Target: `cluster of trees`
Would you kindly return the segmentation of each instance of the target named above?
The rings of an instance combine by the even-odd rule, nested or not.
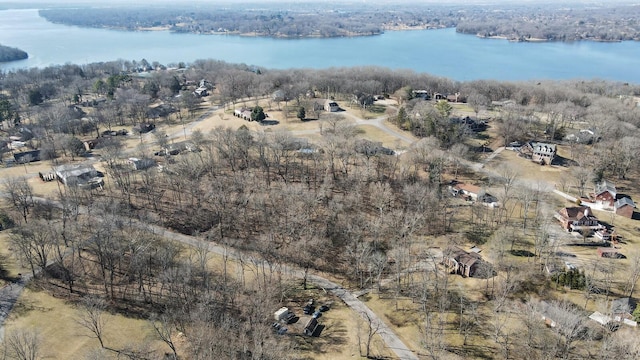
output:
[[[597,7],[589,7],[573,3],[571,6],[559,5],[535,6],[519,6],[510,8],[506,11],[480,13],[461,21],[455,26],[458,32],[486,37],[498,36],[521,41],[540,39],[551,41],[575,41],[584,40],[607,41],[640,40],[640,27],[637,22],[640,17],[640,6],[632,5],[604,4]]]
[[[582,272],[575,268],[573,268],[566,271],[558,272],[552,276],[552,280],[558,285],[570,287],[572,289],[576,289],[580,290],[584,289],[587,283],[584,272]]]
[[[14,47],[10,47],[2,45],[0,45],[0,62],[7,62],[11,61],[27,59],[29,55],[24,51]]]
[[[224,9],[182,6],[178,8],[137,8],[133,7],[107,8],[51,9],[40,11],[41,16],[52,22],[91,27],[108,27],[132,30],[162,26],[179,32],[212,33],[225,32],[280,37],[325,37],[371,35],[381,34],[385,29],[428,28],[456,27],[458,32],[486,36],[501,36],[517,40],[540,39],[556,41],[591,40],[605,41],[622,40],[639,40],[640,29],[637,25],[640,14],[640,7],[633,5],[602,4],[598,7],[588,7],[582,4],[560,5],[553,4],[537,5],[465,5],[402,4],[396,5],[377,4],[373,7],[342,3],[318,6],[308,4],[301,10],[277,4],[267,5],[261,4],[260,9],[227,5]]]
[[[162,169],[134,170],[120,160],[131,155],[114,136],[100,150],[109,180],[103,193],[68,188],[61,192],[58,206],[44,206],[33,200],[33,192],[25,181],[4,182],[16,228],[12,237],[13,247],[33,272],[68,290],[72,297],[87,293],[134,302],[143,315],[152,319],[165,339],[173,328],[188,334],[194,354],[211,354],[212,358],[242,358],[249,352],[268,358],[281,355],[286,342],[273,343],[265,320],[285,290],[276,271],[282,264],[293,263],[308,272],[314,269],[336,273],[360,288],[377,287],[385,296],[408,297],[422,307],[424,347],[435,357],[447,350],[444,334],[453,317],[464,339],[483,336],[480,330],[492,329],[492,338],[506,359],[518,351],[529,351],[544,357],[561,357],[580,352],[575,342],[590,339],[581,331],[554,330],[551,334],[534,320],[541,310],[522,311],[518,302],[532,290],[546,286],[539,262],[510,262],[507,250],[531,246],[522,239],[534,237],[534,254],[543,262],[552,261],[556,253],[549,241],[540,192],[517,183],[517,175],[505,168],[489,181],[499,189],[500,209],[453,204],[443,179],[457,176],[470,154],[462,129],[450,121],[451,104],[414,98],[412,88],[447,94],[461,92],[477,116],[493,106],[492,101],[511,99],[514,104],[499,111],[491,123],[503,141],[561,138],[562,131],[587,127],[598,133],[599,141],[591,145],[573,144],[574,157],[589,176],[622,176],[640,168],[638,142],[639,110],[632,99],[640,93],[638,85],[595,81],[537,82],[506,83],[489,80],[458,82],[425,74],[371,67],[318,70],[270,70],[209,60],[196,61],[183,71],[156,71],[143,79],[132,75],[140,66],[153,65],[146,62],[116,62],[19,70],[1,74],[0,115],[5,122],[4,138],[30,128],[32,145],[53,156],[77,154],[79,138],[119,125],[133,125],[151,120],[149,109],[169,104],[193,114],[202,101],[183,89],[204,79],[215,85],[214,101],[231,106],[240,99],[253,103],[256,120],[265,112],[259,103],[271,107],[290,102],[301,120],[312,110],[309,94],[348,101],[381,94],[397,99],[401,106],[387,115],[400,126],[421,137],[402,157],[391,156],[358,139],[359,131],[335,114],[322,114],[320,135],[313,145],[284,131],[254,132],[246,129],[217,128],[207,134],[194,132],[190,139],[201,151],[164,158]],[[479,301],[454,288],[435,263],[412,276],[406,271],[420,260],[435,262],[434,257],[423,251],[425,237],[448,234],[453,244],[469,241],[490,243],[503,279],[496,281],[492,269],[484,269],[487,278],[484,293],[496,315],[495,319],[483,319]],[[245,281],[206,268],[206,248],[185,250],[141,227],[136,219],[161,225],[242,251],[260,253],[264,263],[240,258],[242,266],[256,266],[256,281]],[[590,301],[596,291],[611,292],[611,271],[603,269],[582,278],[585,300]],[[505,324],[516,317],[525,313],[528,330],[515,336]],[[620,353],[635,350],[629,345],[609,337],[601,344]],[[577,311],[561,304],[569,329]],[[154,121],[183,121],[182,110]],[[155,149],[140,147],[133,155],[147,159]],[[557,280],[570,287],[580,275]],[[381,278],[391,275],[396,280],[384,286]],[[42,95],[38,102],[31,101],[34,90]]]
[[[88,199],[85,192],[70,188],[61,192],[59,202],[40,203],[26,195],[23,205],[32,210],[12,230],[10,241],[15,254],[32,272],[39,284],[58,293],[64,288],[68,300],[78,305],[77,322],[81,333],[96,339],[95,358],[125,357],[130,358],[159,358],[164,356],[150,349],[146,340],[119,348],[114,345],[109,335],[111,325],[105,319],[107,312],[115,312],[148,320],[155,330],[156,339],[167,344],[172,359],[178,359],[177,342],[182,335],[189,339],[188,345],[180,348],[184,358],[249,358],[253,355],[261,359],[287,359],[291,344],[287,338],[279,338],[269,327],[273,309],[277,309],[280,297],[287,293],[288,284],[284,282],[276,269],[264,269],[255,261],[241,261],[241,271],[256,277],[237,276],[234,268],[225,261],[224,270],[214,271],[208,265],[212,256],[205,243],[188,249],[160,236],[144,224],[133,220],[134,214],[120,203],[108,197]],[[11,341],[3,343],[8,353],[31,351],[39,354],[29,358],[38,359],[47,353],[40,347],[42,338],[34,333],[23,334],[18,331],[7,334]],[[12,193],[16,183],[28,187],[25,179],[9,179],[4,188]]]

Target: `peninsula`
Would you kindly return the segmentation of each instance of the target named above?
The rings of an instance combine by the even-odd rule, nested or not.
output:
[[[28,53],[22,50],[17,48],[0,45],[0,62],[7,62],[19,60],[23,60],[28,58]]]

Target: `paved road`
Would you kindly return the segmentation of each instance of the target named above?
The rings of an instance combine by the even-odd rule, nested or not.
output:
[[[0,289],[0,342],[4,340],[5,331],[4,324],[22,292],[26,284],[31,280],[32,276],[31,274],[24,274],[21,279],[15,282],[12,282]]]
[[[401,360],[418,360],[418,358],[388,326],[370,309],[352,293],[336,283],[317,275],[309,274],[308,280],[338,297],[348,306],[366,320],[366,314],[372,321],[372,326],[379,329],[378,333],[385,342],[388,348],[392,350]],[[236,260],[240,258],[236,252],[231,252],[227,249],[214,243],[201,240],[193,237],[170,231],[159,226],[142,224],[140,225],[151,229],[157,234],[162,236],[168,239],[192,246],[197,247],[204,245],[208,247],[208,250],[216,254],[225,255]],[[290,266],[282,266],[283,271],[299,278],[305,277],[303,270]],[[260,264],[262,260],[252,258],[253,262]],[[247,257],[242,258],[246,261]]]
[[[406,135],[401,132],[387,126],[385,122],[388,117],[386,115],[382,116],[369,120],[365,120],[347,112],[346,112],[341,114],[346,116],[344,117],[350,118],[354,120],[356,125],[370,125],[375,127],[379,129],[389,135],[397,138],[407,143],[411,144],[418,141]]]
[[[359,314],[365,319],[371,319],[371,325],[373,329],[378,329],[378,333],[384,341],[389,349],[390,349],[397,355],[399,359],[418,360],[417,355],[409,349],[395,333],[370,309],[352,293],[332,282],[324,278],[310,274],[309,280],[314,283],[324,288],[341,299],[344,303]]]
[[[320,276],[312,274],[308,276],[309,281],[325,289],[339,298],[366,320],[365,313],[372,321],[372,326],[379,329],[378,332],[389,348],[402,360],[417,360],[418,358],[386,324],[371,310],[353,294],[336,283]],[[171,231],[159,226],[143,223],[135,220],[131,222],[140,227],[148,229],[159,235],[171,240],[195,247],[206,246],[209,251],[220,255],[225,255],[236,260],[240,259],[239,253],[211,242],[201,240],[194,237]],[[31,279],[31,275],[24,275],[21,281],[0,289],[0,335],[4,334],[4,323],[27,282]],[[283,271],[299,278],[304,277],[304,271],[298,268],[286,265],[282,267]],[[62,206],[58,201],[34,196],[34,201],[56,206]],[[262,260],[255,258],[243,256],[243,260],[249,260],[253,263],[262,264]],[[81,213],[87,213],[86,209],[81,208]]]

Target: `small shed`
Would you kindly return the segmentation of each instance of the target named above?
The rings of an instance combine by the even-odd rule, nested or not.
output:
[[[307,322],[307,323],[304,328],[304,334],[308,336],[313,336],[315,333],[319,325],[317,318],[313,317]]]

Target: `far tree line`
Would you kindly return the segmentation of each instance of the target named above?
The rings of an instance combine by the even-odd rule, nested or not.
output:
[[[499,36],[522,41],[537,39],[556,41],[596,40],[601,41],[640,40],[640,5],[601,4],[597,7],[589,7],[580,3],[531,5],[527,4],[467,5],[417,4],[323,4],[319,6],[309,2],[302,10],[279,4],[261,5],[259,11],[240,3],[236,6],[225,4],[225,8],[181,5],[177,7],[156,8],[144,7],[53,9],[41,10],[40,14],[51,22],[90,27],[106,27],[133,30],[161,27],[177,32],[254,34],[259,36],[282,37],[328,37],[377,35],[389,30],[408,28],[420,28],[427,29],[455,27],[458,32],[483,36]]]

